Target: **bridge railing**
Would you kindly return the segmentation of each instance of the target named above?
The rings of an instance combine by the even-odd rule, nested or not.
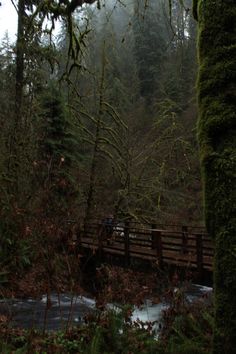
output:
[[[101,223],[89,223],[86,228],[81,230],[81,240],[82,244],[102,250],[103,252],[123,256],[126,264],[129,264],[132,258],[140,258],[158,262],[161,267],[164,263],[175,264],[182,266],[196,268],[200,273],[205,269],[211,270],[213,262],[213,245],[211,240],[203,228],[198,228],[176,227],[172,229],[168,227],[160,229],[156,225],[151,228],[140,228],[131,224],[126,223],[123,227],[119,226],[118,231],[114,225],[112,235],[107,237],[105,229]]]

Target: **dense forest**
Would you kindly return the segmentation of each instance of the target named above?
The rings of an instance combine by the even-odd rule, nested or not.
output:
[[[31,218],[47,218],[56,223],[69,219],[81,220],[101,217],[111,212],[121,219],[129,217],[145,221],[172,222],[202,224],[201,189],[195,126],[196,122],[195,85],[196,77],[196,26],[190,12],[177,2],[173,6],[171,19],[167,4],[162,1],[152,1],[146,6],[140,1],[128,3],[124,6],[119,2],[107,2],[99,11],[95,5],[86,5],[73,16],[74,36],[69,38],[66,22],[62,22],[59,30],[52,32],[49,23],[39,30],[41,18],[30,18],[30,13],[23,19],[25,23],[23,46],[23,62],[15,62],[15,46],[6,35],[1,44],[1,74],[2,78],[1,99],[4,103],[1,107],[1,147],[2,211],[9,204]],[[16,74],[19,82],[15,85]]]
[[[229,0],[227,6],[232,7],[232,13],[227,10],[225,17],[221,16],[221,6],[216,7],[215,19],[212,15],[212,0],[203,6],[201,1],[194,1],[192,12],[192,0],[156,0],[56,1],[20,0],[11,2],[16,8],[18,16],[17,40],[13,43],[6,32],[0,43],[0,127],[0,236],[0,286],[4,295],[15,294],[37,296],[55,289],[77,291],[89,283],[79,256],[68,250],[68,236],[96,220],[100,221],[109,215],[122,222],[129,220],[141,223],[204,226],[206,221],[207,230],[216,242],[215,281],[215,325],[212,319],[213,306],[205,303],[202,319],[197,305],[190,310],[173,296],[172,312],[164,318],[166,326],[159,345],[148,337],[144,337],[125,322],[123,343],[119,343],[120,349],[112,349],[113,337],[106,334],[111,342],[106,349],[98,350],[102,334],[94,329],[94,318],[85,333],[92,344],[86,352],[81,342],[70,350],[50,347],[49,353],[83,352],[88,353],[131,353],[135,350],[144,353],[211,353],[211,335],[214,330],[214,353],[233,353],[233,332],[236,328],[235,319],[230,317],[230,327],[224,326],[230,313],[235,314],[235,243],[235,151],[230,144],[235,144],[234,102],[235,63],[232,59],[235,46],[235,5]],[[114,321],[124,321],[127,315],[125,311],[119,319],[115,316],[96,319],[98,328],[115,325]],[[170,328],[178,305],[183,321],[177,326],[182,332]],[[216,47],[229,48],[225,60],[222,50],[214,53]],[[215,42],[216,35],[221,29],[225,36]],[[122,273],[120,283],[132,280]],[[198,344],[190,342],[198,333]],[[219,68],[221,64],[226,66],[219,75]],[[207,334],[201,333],[201,322]],[[29,352],[36,352],[34,343]],[[197,44],[197,25],[200,29]],[[105,291],[100,290],[105,302]],[[233,254],[227,257],[223,250]],[[200,118],[197,126],[198,106]],[[222,119],[218,121],[214,117],[219,115]],[[233,118],[226,122],[226,115]],[[97,335],[89,337],[94,330]],[[231,139],[227,134],[231,128]],[[128,348],[123,350],[124,341]],[[228,272],[224,280],[225,268]],[[198,66],[200,66],[197,85]]]

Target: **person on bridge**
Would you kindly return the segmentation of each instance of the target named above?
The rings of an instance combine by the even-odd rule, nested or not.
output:
[[[113,234],[113,229],[115,224],[114,221],[114,216],[111,214],[103,220],[103,224],[105,233],[105,237],[107,241],[108,245],[109,244]]]

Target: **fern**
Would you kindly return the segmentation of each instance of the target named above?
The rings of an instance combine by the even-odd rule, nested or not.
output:
[[[101,354],[102,338],[102,332],[100,327],[97,327],[95,333],[95,334],[92,340],[91,345],[88,351],[88,354]]]

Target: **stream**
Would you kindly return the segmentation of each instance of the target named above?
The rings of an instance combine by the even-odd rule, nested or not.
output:
[[[52,330],[61,330],[72,324],[74,325],[83,323],[83,317],[95,311],[95,300],[82,296],[73,296],[69,294],[60,294],[59,296],[53,292],[50,296],[50,301],[47,306],[47,296],[43,296],[42,298],[37,300],[33,299],[8,299],[0,300],[0,314],[6,315],[10,317],[12,326],[26,329],[30,328]],[[146,300],[145,304],[138,308],[135,307],[132,316],[132,321],[139,320],[144,322],[149,321],[151,322],[156,321],[158,327],[158,320],[160,321],[162,310],[169,308],[167,303],[152,304],[151,300]],[[212,288],[198,285],[192,285],[185,293],[186,297],[190,302],[212,292]],[[110,308],[115,307],[112,305],[107,306]]]

